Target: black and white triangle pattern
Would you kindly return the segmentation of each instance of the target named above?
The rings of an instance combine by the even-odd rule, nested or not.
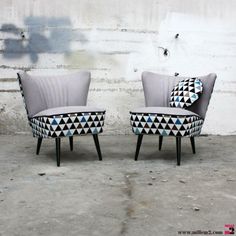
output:
[[[82,135],[90,133],[93,134],[97,134],[103,132],[103,128],[105,116],[105,111],[103,112],[86,112],[66,114],[52,116],[46,117],[37,117],[30,119],[30,121],[34,137],[51,138],[70,136],[77,135]]]
[[[185,108],[190,106],[199,99],[199,95],[203,92],[203,85],[200,79],[196,78],[189,78],[179,82],[173,89],[171,93],[170,102],[170,106],[172,107]]]
[[[138,113],[131,113],[131,117],[130,122],[131,122],[132,130],[135,134],[157,134],[163,136],[196,136],[200,134],[203,123],[203,119],[199,117],[194,115],[188,116],[166,115],[162,114]]]

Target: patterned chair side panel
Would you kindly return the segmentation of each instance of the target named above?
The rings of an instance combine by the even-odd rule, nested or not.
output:
[[[92,134],[97,134],[103,132],[103,129],[105,117],[105,112],[90,112],[86,113],[84,112],[82,113],[77,113],[58,115],[47,117],[37,117],[30,120],[31,121],[32,129],[34,137],[52,138],[61,137],[66,137],[76,135],[83,135],[91,133]]]
[[[135,114],[131,114],[130,123],[131,121],[132,131],[136,134],[156,134],[164,136],[196,136],[200,134],[203,123],[203,119],[197,116],[177,116],[173,115],[155,114],[151,114],[147,113],[143,114],[137,114],[133,113]]]

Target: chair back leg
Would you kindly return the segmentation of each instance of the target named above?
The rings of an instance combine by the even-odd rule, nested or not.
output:
[[[39,138],[38,139],[36,153],[36,155],[39,155],[41,145],[42,141],[42,138],[41,137]]]
[[[70,136],[69,138],[70,150],[73,151],[73,136]]]
[[[93,137],[97,152],[98,153],[99,161],[102,161],[102,156],[101,152],[100,147],[98,136],[97,134],[93,134]]]
[[[177,165],[180,166],[181,160],[181,137],[176,137],[176,144],[177,158]]]
[[[61,142],[61,138],[55,138],[56,146],[56,155],[57,165],[59,168],[60,164],[60,150]]]
[[[163,136],[159,136],[159,150],[161,150],[163,141]]]
[[[142,143],[143,135],[141,134],[139,135],[138,136],[137,143],[135,155],[135,161],[139,160],[138,159],[138,157],[140,149]]]
[[[195,141],[194,137],[190,137],[191,144],[193,153],[194,155],[196,153],[195,146]]]

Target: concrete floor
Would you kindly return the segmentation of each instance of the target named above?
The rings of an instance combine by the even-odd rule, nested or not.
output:
[[[44,140],[39,157],[35,155],[36,140],[29,136],[0,136],[0,235],[17,235],[28,236],[43,235],[52,236],[65,235],[88,236],[103,235],[112,236],[118,235],[151,236],[158,235],[165,236],[178,235],[178,230],[215,230],[224,231],[224,225],[230,223],[236,223],[236,136],[230,136],[224,137],[218,136],[200,137],[196,139],[197,154],[192,154],[189,139],[185,139],[182,144],[182,163],[181,167],[176,166],[174,138],[165,138],[163,144],[163,150],[159,152],[157,146],[158,141],[157,137],[144,137],[143,143],[140,153],[140,159],[137,163],[133,161],[136,140],[136,136],[101,136],[100,141],[104,161],[98,162],[92,136],[75,138],[74,151],[70,153],[67,139],[63,139],[61,167],[57,169],[55,159],[54,144],[53,140]]]

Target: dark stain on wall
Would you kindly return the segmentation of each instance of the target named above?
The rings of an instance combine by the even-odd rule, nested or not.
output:
[[[38,17],[34,17],[30,16],[24,20],[25,25],[24,29],[22,29],[13,24],[3,24],[0,29],[0,31],[6,34],[8,36],[3,38],[4,44],[4,48],[1,52],[6,59],[17,59],[22,57],[26,54],[29,55],[32,62],[35,63],[38,61],[40,53],[65,53],[67,54],[71,52],[70,45],[71,41],[81,41],[82,44],[88,42],[84,35],[80,32],[73,30],[71,22],[69,18],[64,17],[58,18]]]

